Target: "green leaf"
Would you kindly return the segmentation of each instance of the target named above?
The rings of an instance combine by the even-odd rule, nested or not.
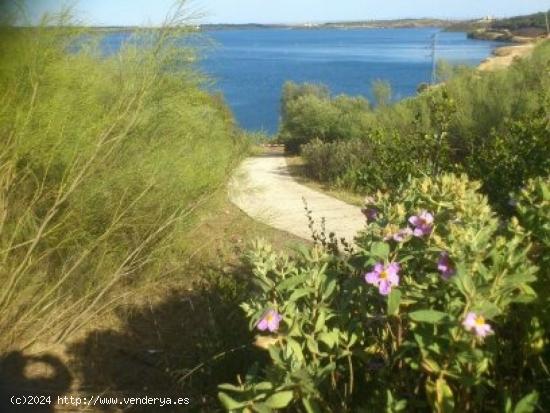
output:
[[[388,315],[393,316],[397,315],[399,311],[399,307],[401,302],[401,297],[402,295],[399,289],[393,289],[389,295],[388,297],[387,306],[387,311]]]
[[[261,382],[259,383],[254,385],[253,388],[256,391],[268,391],[272,389],[273,388],[273,384],[270,382]]]
[[[275,409],[279,409],[287,407],[290,402],[292,401],[293,397],[293,391],[282,391],[274,394],[268,398],[264,403],[271,408]]]
[[[509,396],[506,397],[505,408],[505,413],[513,413],[512,408],[512,402]]]
[[[425,389],[430,403],[432,407],[433,413],[450,413],[454,412],[454,407],[455,407],[453,394],[451,389],[443,378],[439,378],[434,382],[430,380],[426,381]]]
[[[441,370],[441,369],[438,363],[434,360],[430,358],[426,357],[422,360],[421,364],[422,368],[426,371],[431,374],[438,374]]]
[[[283,366],[284,364],[281,354],[282,350],[278,347],[274,346],[268,346],[268,351],[272,360],[275,365],[279,366]]]
[[[374,243],[373,243],[370,250],[371,254],[382,259],[387,259],[388,256],[390,251],[390,245],[384,242],[376,242]]]
[[[475,306],[475,309],[479,311],[479,313],[483,314],[484,317],[489,319],[493,318],[497,316],[501,313],[500,309],[493,303],[487,302],[481,302]]]
[[[309,295],[311,291],[310,289],[302,288],[294,291],[289,298],[288,301],[297,301],[298,299],[303,297]]]
[[[538,401],[539,395],[537,391],[534,391],[521,399],[516,405],[512,413],[530,413],[534,412]]]
[[[230,384],[227,383],[218,385],[219,390],[223,390],[235,392],[242,392],[246,391],[240,386],[237,386]]]
[[[457,275],[451,278],[451,282],[455,284],[459,290],[465,297],[470,298],[475,295],[475,286],[473,282],[471,274],[468,270],[464,264],[459,263],[457,266]]]
[[[319,334],[318,338],[321,342],[325,343],[328,347],[332,349],[336,344],[338,341],[338,333],[334,331],[330,332],[324,332],[320,334]]]
[[[227,410],[234,410],[239,409],[245,407],[247,403],[243,402],[239,402],[235,400],[226,394],[222,392],[218,392],[218,397],[220,401]]]
[[[319,332],[323,330],[325,326],[326,315],[325,311],[320,311],[320,312],[316,321],[315,326],[315,332]]]
[[[437,397],[438,411],[442,413],[453,413],[455,405],[453,394],[451,389],[443,378],[438,378],[436,382],[436,389]]]
[[[253,410],[257,413],[272,413],[273,411],[273,409],[268,406],[264,403],[260,402],[257,402],[252,405]]]
[[[332,294],[335,290],[336,286],[337,285],[336,280],[330,280],[328,284],[325,291],[324,291],[322,296],[323,300],[324,301],[328,299]]]
[[[255,284],[264,292],[268,292],[269,291],[275,286],[274,282],[266,278],[260,278],[256,277],[251,281]]]
[[[309,337],[308,337],[306,341],[306,343],[307,347],[310,352],[315,354],[319,354],[318,344],[317,343],[313,338]]]
[[[287,338],[287,342],[289,347],[291,351],[294,356],[298,361],[303,362],[304,360],[303,352],[301,347],[299,343],[293,339],[289,338]]]
[[[431,310],[420,310],[409,313],[409,317],[414,321],[419,322],[431,323],[433,324],[437,323],[443,319],[447,316],[447,314],[439,311]]]
[[[279,283],[276,288],[277,291],[291,290],[297,288],[295,287],[302,283],[307,279],[307,274],[301,274],[303,275],[294,276],[286,279]]]

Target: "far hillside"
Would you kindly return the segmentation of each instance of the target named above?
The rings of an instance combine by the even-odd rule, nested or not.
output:
[[[465,29],[471,32],[469,37],[491,40],[514,41],[520,41],[543,36],[550,34],[550,30],[547,12],[541,12],[524,16],[518,16],[509,18],[493,20],[489,17],[485,19],[473,22]]]
[[[538,36],[548,33],[548,28],[547,13],[543,12],[539,12],[534,14],[503,19],[494,20],[490,27],[497,30],[509,30],[515,35]]]

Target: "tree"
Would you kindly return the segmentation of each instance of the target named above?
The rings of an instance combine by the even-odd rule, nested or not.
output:
[[[392,93],[391,84],[387,81],[378,79],[372,82],[372,89],[373,93],[377,106],[382,107],[386,107],[391,101]]]

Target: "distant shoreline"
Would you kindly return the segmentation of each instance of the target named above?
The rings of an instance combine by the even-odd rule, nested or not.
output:
[[[449,28],[459,24],[465,23],[465,21],[457,20],[431,19],[409,19],[387,20],[358,21],[342,22],[309,23],[291,24],[258,24],[254,23],[246,24],[204,24],[200,25],[200,29],[207,30],[256,29],[344,29],[382,29],[386,28],[390,29],[401,28],[425,28],[429,27],[440,28]]]
[[[289,24],[266,24],[256,23],[234,24],[214,23],[190,25],[194,29],[207,31],[218,30],[286,29],[305,29],[309,30],[322,29],[369,29],[416,28],[427,28],[431,27],[435,28],[448,29],[469,23],[469,21],[459,20],[431,19],[409,19],[342,22],[309,23]],[[97,26],[90,28],[100,31],[131,31],[141,29],[145,27],[131,26]],[[152,30],[156,27],[150,27]]]

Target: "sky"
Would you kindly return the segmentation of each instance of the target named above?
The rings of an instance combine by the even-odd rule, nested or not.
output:
[[[489,16],[502,17],[533,13],[550,8],[550,0],[358,0],[188,0],[190,10],[203,16],[197,23],[298,23],[361,20],[431,17],[450,19],[462,19]],[[71,0],[26,0],[31,20],[35,23],[43,13],[57,10],[64,4],[73,4],[77,15],[85,24],[97,26],[120,26],[159,25],[170,10],[173,0]]]

